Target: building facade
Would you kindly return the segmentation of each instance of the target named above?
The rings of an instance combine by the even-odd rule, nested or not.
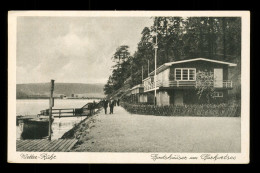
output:
[[[138,84],[140,85],[137,85],[132,88],[131,89],[131,102],[134,103],[147,103],[147,94],[144,93],[144,88],[143,84]]]
[[[228,95],[228,90],[232,89],[233,85],[232,81],[228,79],[229,68],[236,66],[236,64],[227,62],[214,60],[203,58],[198,58],[186,60],[166,63],[156,69],[156,76],[157,80],[156,85],[156,99],[157,105],[174,105],[193,104],[202,102],[207,99],[199,98],[197,92],[199,91],[197,90],[199,83],[197,75],[202,73],[213,76],[214,81],[210,84],[214,89],[214,102],[226,102]],[[155,72],[153,70],[146,79],[143,80],[144,94],[147,102],[153,104],[154,99],[148,99],[148,97],[154,97],[155,84],[154,79]]]

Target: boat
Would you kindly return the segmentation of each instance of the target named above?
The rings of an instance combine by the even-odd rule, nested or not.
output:
[[[39,118],[28,119],[24,119],[22,123],[21,121],[19,125],[21,128],[21,132],[22,130],[21,137],[23,139],[41,139],[48,136],[49,132],[49,120],[46,116],[46,118],[37,117]],[[51,123],[53,123],[54,119],[53,117],[51,120]]]
[[[25,116],[21,115],[17,115],[16,118],[16,126],[17,126],[21,123],[22,123],[27,120],[30,119],[36,118],[38,116],[32,115]]]

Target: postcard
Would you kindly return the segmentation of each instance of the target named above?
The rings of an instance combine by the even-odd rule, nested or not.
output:
[[[250,134],[249,130],[250,108],[250,11],[245,11],[9,11],[8,16],[8,163],[132,163],[167,164],[187,163],[198,164],[218,163],[246,164],[250,162],[249,153]]]

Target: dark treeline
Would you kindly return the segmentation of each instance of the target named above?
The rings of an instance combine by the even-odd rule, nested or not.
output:
[[[157,63],[157,67],[165,63],[173,61],[182,60],[201,57],[206,58],[226,61],[239,63],[241,58],[241,18],[235,17],[185,17],[187,18],[179,17],[155,17],[153,26],[145,27],[142,32],[142,36],[136,52],[132,55],[128,51],[129,47],[126,45],[119,46],[111,59],[116,63],[104,89],[105,94],[108,95],[122,87],[126,79],[131,79],[131,86],[142,83],[142,65],[145,79],[148,75],[148,65],[151,73],[154,69],[154,51],[156,27],[157,25],[158,46]]]

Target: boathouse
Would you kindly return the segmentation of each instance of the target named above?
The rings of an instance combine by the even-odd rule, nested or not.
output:
[[[172,104],[175,105],[192,104],[197,103],[203,101],[203,99],[199,99],[197,92],[196,87],[198,83],[196,76],[198,72],[202,72],[214,75],[214,81],[212,84],[214,87],[215,92],[214,93],[215,100],[218,102],[226,102],[228,95],[228,90],[231,90],[233,88],[233,84],[231,80],[229,80],[229,68],[236,66],[236,64],[227,62],[209,59],[203,58],[197,58],[193,59],[185,60],[170,62],[166,63],[157,68],[156,72],[157,76],[156,89],[156,99],[157,105],[168,105]],[[150,73],[149,72],[149,76],[143,80],[144,94],[147,94],[144,97],[154,96],[155,84],[154,79],[155,71],[154,71]],[[152,103],[154,99],[146,99],[146,101]]]

